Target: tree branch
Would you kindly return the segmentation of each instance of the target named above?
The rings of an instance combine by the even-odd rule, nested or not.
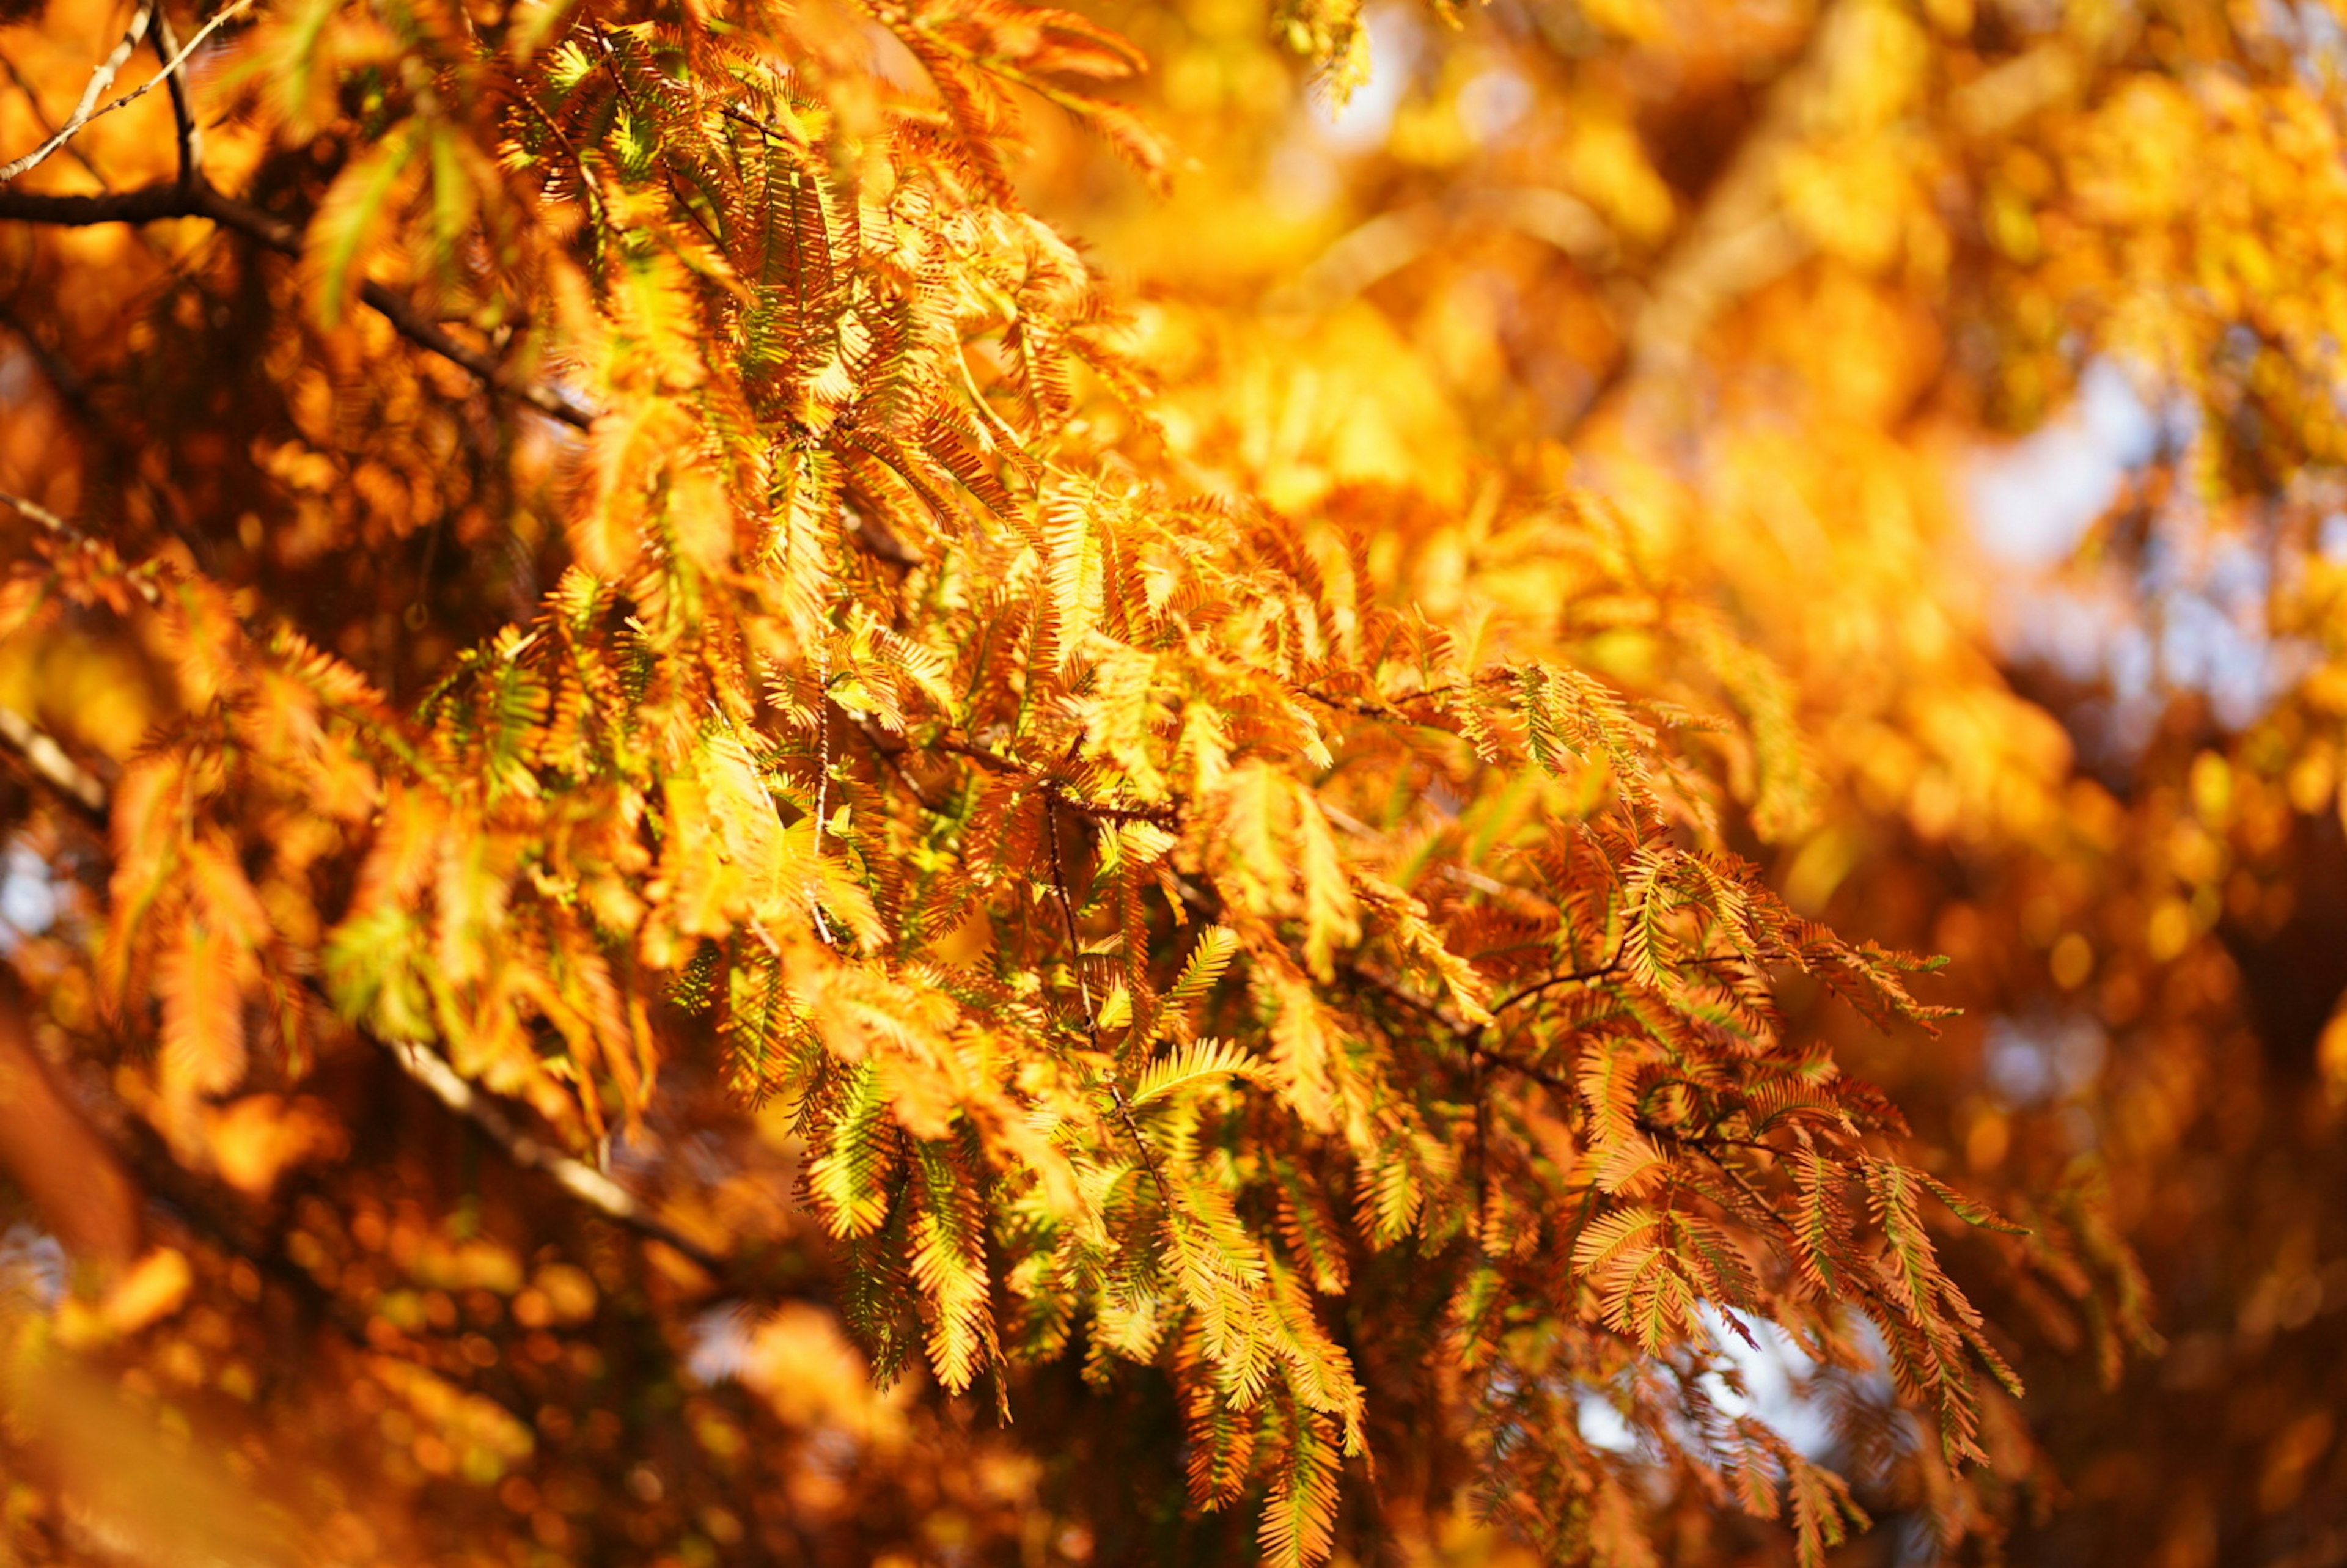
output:
[[[108,807],[108,791],[104,784],[71,758],[53,738],[12,709],[0,706],[0,742],[5,742],[39,782],[68,798],[87,815],[102,822]]]
[[[95,106],[144,38],[156,13],[157,0],[142,0],[129,26],[117,46],[94,70],[75,109],[64,125],[36,150],[0,167],[0,187],[36,167],[61,148],[89,121],[104,112]]]
[[[179,183],[191,187],[200,177],[201,141],[184,76],[176,68],[209,31],[231,14],[225,11],[216,17],[182,50],[164,0],[158,0],[154,42],[159,59],[162,61],[161,78],[168,81],[177,139]]]
[[[111,223],[144,224],[185,218],[204,218],[283,255],[299,257],[302,246],[299,229],[219,190],[198,174],[191,183],[171,179],[127,191],[95,195],[62,195],[0,190],[0,219],[61,227],[83,227]],[[590,428],[595,415],[551,387],[519,380],[488,354],[462,343],[385,286],[371,280],[362,282],[360,297],[411,341],[470,372],[487,385],[576,429]]]
[[[926,743],[930,748],[970,759],[988,771],[1002,776],[1024,778],[1053,800],[1090,819],[1112,823],[1142,821],[1178,833],[1183,822],[1178,805],[1156,806],[1124,805],[1090,801],[1069,793],[1060,783],[1034,767],[947,733]]]
[[[213,563],[209,543],[194,532],[178,501],[167,486],[148,474],[141,447],[122,436],[96,401],[89,380],[52,348],[30,324],[20,318],[10,305],[0,304],[0,326],[14,332],[61,401],[107,454],[116,472],[128,477],[147,496],[162,528],[185,546],[199,565],[210,570]]]
[[[249,7],[253,0],[237,0],[204,25],[185,46],[170,55],[172,30],[157,0],[148,0],[126,37],[102,69],[103,82],[96,74],[75,114],[40,149],[0,169],[0,185],[44,161],[88,124],[138,100],[161,83],[169,86],[178,127],[180,159],[179,180],[191,185],[195,177],[196,130],[179,73],[186,61],[211,33]],[[156,23],[158,53],[162,61],[159,74],[136,88],[94,109],[90,106],[138,42],[150,17]]]
[[[497,1102],[456,1071],[444,1058],[419,1042],[387,1040],[382,1042],[404,1072],[452,1111],[485,1132],[516,1166],[545,1174],[569,1193],[613,1221],[674,1249],[713,1274],[724,1274],[724,1260],[661,1221],[636,1196],[596,1169],[542,1143],[518,1127]]]
[[[1490,1010],[1495,1017],[1506,1009],[1554,988],[1571,984],[1585,984],[1618,972],[1626,955],[1627,938],[1626,933],[1613,957],[1604,965],[1555,975],[1521,989],[1494,1005]]]
[[[12,507],[57,538],[78,548],[94,551],[102,548],[98,542],[54,511],[31,500],[0,490],[0,505]],[[125,571],[122,578],[149,607],[160,607],[161,593],[147,577]]]
[[[55,135],[56,128],[50,120],[33,85],[27,80],[13,59],[0,57],[0,70],[24,97],[36,127],[46,135]],[[104,190],[112,190],[111,183],[92,159],[78,147],[68,144],[65,149]]]

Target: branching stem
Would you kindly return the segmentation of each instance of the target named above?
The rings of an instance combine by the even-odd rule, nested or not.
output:
[[[1096,1006],[1081,965],[1081,949],[1072,901],[1067,886],[1056,817],[1056,791],[1044,801],[1046,835],[1054,889],[1063,916],[1069,948],[1069,962],[1076,977],[1088,1038],[1095,1053],[1105,1054],[1099,1030]],[[1138,1150],[1157,1187],[1170,1220],[1175,1209],[1174,1194],[1153,1148],[1150,1145],[1112,1072],[1103,1075],[1119,1118]]]
[[[144,224],[186,218],[203,218],[283,255],[299,257],[302,240],[297,228],[217,190],[199,175],[191,183],[175,178],[125,191],[96,195],[60,195],[0,190],[0,219],[63,227],[84,227],[115,222]],[[490,354],[461,342],[407,301],[376,281],[363,281],[359,296],[412,342],[468,371],[491,388],[514,397],[562,424],[582,430],[591,427],[596,415],[555,388],[518,379]]]
[[[0,185],[5,185],[46,160],[92,119],[108,110],[97,108],[98,101],[147,35],[156,13],[158,0],[141,0],[128,29],[113,49],[94,69],[79,100],[63,126],[36,150],[0,167]]]

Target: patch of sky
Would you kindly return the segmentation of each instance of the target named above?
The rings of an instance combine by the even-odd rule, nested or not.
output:
[[[2302,84],[2311,91],[2327,93],[2334,78],[2347,72],[2347,30],[2329,5],[2318,0],[2257,0],[2254,12],[2264,29],[2283,42]]]
[[[2019,1109],[2075,1097],[2092,1086],[2101,1071],[2107,1051],[2107,1037],[2094,1018],[2079,1012],[2047,1012],[2020,1016],[2000,1016],[1989,1021],[1983,1047],[1983,1072],[1992,1092],[2007,1107]]]
[[[1576,1423],[1583,1440],[1596,1450],[1627,1456],[1638,1447],[1636,1438],[1620,1409],[1600,1390],[1585,1387],[1576,1392]]]
[[[1757,1344],[1748,1344],[1734,1330],[1723,1310],[1706,1303],[1698,1311],[1715,1343],[1720,1369],[1703,1374],[1700,1381],[1715,1407],[1727,1418],[1755,1418],[1775,1430],[1807,1459],[1821,1460],[1834,1445],[1835,1436],[1828,1413],[1808,1390],[1818,1366],[1780,1326],[1765,1318],[1737,1317]]]
[[[692,1344],[684,1367],[688,1375],[706,1387],[737,1379],[748,1363],[753,1343],[753,1320],[750,1307],[740,1301],[725,1301],[707,1308],[695,1318],[691,1331]]]
[[[2034,434],[1977,458],[1963,479],[1963,500],[1983,554],[2005,571],[1993,620],[2007,654],[2108,694],[2072,717],[2082,742],[2110,760],[2125,760],[2148,741],[2168,695],[2187,691],[2204,696],[2219,723],[2238,729],[2256,720],[2301,669],[2307,650],[2271,635],[2265,617],[2271,569],[2260,538],[2214,527],[2198,501],[2183,486],[2162,506],[2139,552],[2096,569],[2066,570],[2091,527],[2113,506],[2129,475],[2163,454],[2182,453],[2198,436],[2198,411],[2178,402],[2155,411],[2124,366],[2097,358],[2083,373],[2075,404]],[[2321,548],[2347,559],[2347,521],[2336,528],[2325,522]]]
[[[2326,561],[2335,564],[2347,564],[2347,513],[2332,512],[2323,518],[2318,532],[2317,548]]]
[[[0,957],[12,952],[24,938],[42,935],[55,924],[59,913],[59,902],[51,866],[22,839],[11,842],[0,858]]]
[[[44,1310],[54,1309],[63,1298],[67,1276],[67,1256],[57,1238],[28,1224],[17,1223],[0,1232],[0,1290],[24,1293]]]
[[[1381,5],[1366,11],[1362,24],[1368,33],[1370,59],[1369,77],[1340,107],[1330,103],[1323,118],[1316,117],[1321,140],[1348,152],[1368,151],[1383,144],[1409,85],[1424,44],[1417,19],[1408,9],[1397,5]]]
[[[2116,498],[2127,471],[2148,460],[2159,447],[2160,426],[2121,369],[2108,360],[2096,360],[2081,377],[2076,405],[2039,430],[1977,464],[1967,477],[1967,500],[1976,533],[1990,556],[2015,567],[2048,568],[2068,558],[2090,527]]]
[[[1829,1462],[1840,1443],[1827,1400],[1819,1392],[1819,1366],[1788,1331],[1770,1320],[1739,1314],[1735,1317],[1751,1336],[1751,1344],[1736,1331],[1726,1310],[1706,1302],[1697,1314],[1712,1343],[1709,1368],[1697,1374],[1696,1385],[1714,1409],[1727,1419],[1752,1418],[1771,1428],[1805,1459]],[[1576,1394],[1576,1423],[1583,1440],[1594,1448],[1624,1456],[1639,1449],[1638,1439],[1616,1401],[1602,1388],[1583,1386]],[[1873,1369],[1861,1375],[1862,1399],[1865,1403],[1886,1406],[1895,1398],[1889,1378],[1881,1371],[1887,1353],[1871,1324],[1860,1319],[1854,1324]]]
[[[1342,191],[1342,162],[1383,146],[1411,81],[1424,46],[1416,17],[1401,5],[1383,5],[1368,9],[1362,23],[1368,38],[1371,74],[1341,106],[1317,93],[1315,102],[1300,106],[1278,143],[1270,150],[1265,164],[1265,197],[1272,205],[1291,215],[1308,216],[1331,205]]]

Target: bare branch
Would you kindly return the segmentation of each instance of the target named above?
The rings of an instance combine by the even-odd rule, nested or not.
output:
[[[124,39],[93,76],[74,114],[39,149],[0,169],[0,186],[43,162],[87,125],[138,100],[159,84],[169,83],[176,110],[180,113],[181,182],[190,182],[194,178],[191,159],[193,126],[187,117],[178,73],[188,58],[214,31],[250,7],[253,0],[237,0],[209,21],[178,52],[167,58],[155,77],[98,108],[93,107],[159,14],[158,0],[145,0]]]
[[[176,32],[164,0],[158,0],[154,42],[159,59],[163,62],[160,78],[168,81],[176,129],[180,184],[191,187],[199,177],[201,151],[200,129],[196,121],[185,77],[176,67],[179,59],[184,59],[201,37],[201,34],[183,50],[179,44]]]
[[[65,227],[81,227],[117,222],[140,224],[192,217],[205,218],[282,255],[299,256],[302,237],[297,228],[218,190],[199,176],[191,184],[173,179],[106,195],[53,195],[0,190],[0,219]],[[596,416],[551,387],[520,381],[488,354],[461,343],[384,285],[369,280],[362,284],[361,298],[409,340],[470,372],[486,384],[577,429],[589,429]]]
[[[46,135],[55,135],[56,128],[50,120],[33,85],[27,80],[13,59],[0,56],[0,69],[24,97],[36,127]],[[111,183],[93,160],[77,146],[69,145],[65,149],[103,190],[112,190]]]
[[[0,706],[0,740],[7,743],[39,780],[67,797],[91,816],[103,817],[108,804],[108,792],[104,784],[73,760],[53,738],[12,709]]]
[[[638,1198],[601,1172],[542,1143],[517,1126],[496,1102],[455,1071],[443,1057],[418,1042],[392,1040],[383,1042],[402,1071],[447,1107],[485,1132],[518,1167],[544,1173],[569,1193],[613,1221],[674,1249],[713,1274],[724,1273],[724,1261],[657,1218]]]
[[[7,492],[0,492],[0,503],[12,507],[46,531],[64,539],[78,544],[88,543],[87,536],[58,514],[40,504]]]
[[[4,185],[46,160],[93,118],[95,106],[144,37],[155,14],[156,0],[143,0],[124,36],[104,60],[95,68],[76,108],[64,125],[35,151],[0,167],[0,185]]]

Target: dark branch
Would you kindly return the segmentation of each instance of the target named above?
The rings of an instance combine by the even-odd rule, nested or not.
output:
[[[1113,823],[1141,821],[1178,832],[1183,825],[1179,807],[1127,805],[1091,801],[1071,793],[1058,781],[1024,764],[971,742],[946,734],[927,743],[934,749],[968,758],[997,775],[1025,778],[1053,800],[1091,819]]]
[[[198,176],[190,184],[176,179],[121,192],[95,195],[58,195],[0,190],[0,219],[52,226],[82,227],[111,223],[144,224],[178,219],[203,218],[282,254],[298,257],[302,249],[300,230],[254,207],[222,193]],[[411,341],[470,372],[487,385],[576,429],[589,429],[596,416],[553,388],[518,379],[487,353],[463,343],[383,284],[366,280],[361,286],[360,297]]]
[[[1476,1040],[1467,1047],[1473,1057],[1535,1081],[1561,1095],[1571,1097],[1577,1091],[1570,1081],[1547,1070]]]
[[[1621,970],[1626,952],[1627,939],[1626,934],[1613,957],[1604,965],[1553,976],[1519,990],[1497,1003],[1490,1009],[1494,1017],[1512,1007],[1553,989],[1571,984],[1586,984],[1610,976]]]
[[[200,178],[201,140],[184,77],[177,67],[173,57],[183,54],[164,0],[159,0],[153,40],[158,56],[162,63],[174,118],[179,184],[191,188]]]

